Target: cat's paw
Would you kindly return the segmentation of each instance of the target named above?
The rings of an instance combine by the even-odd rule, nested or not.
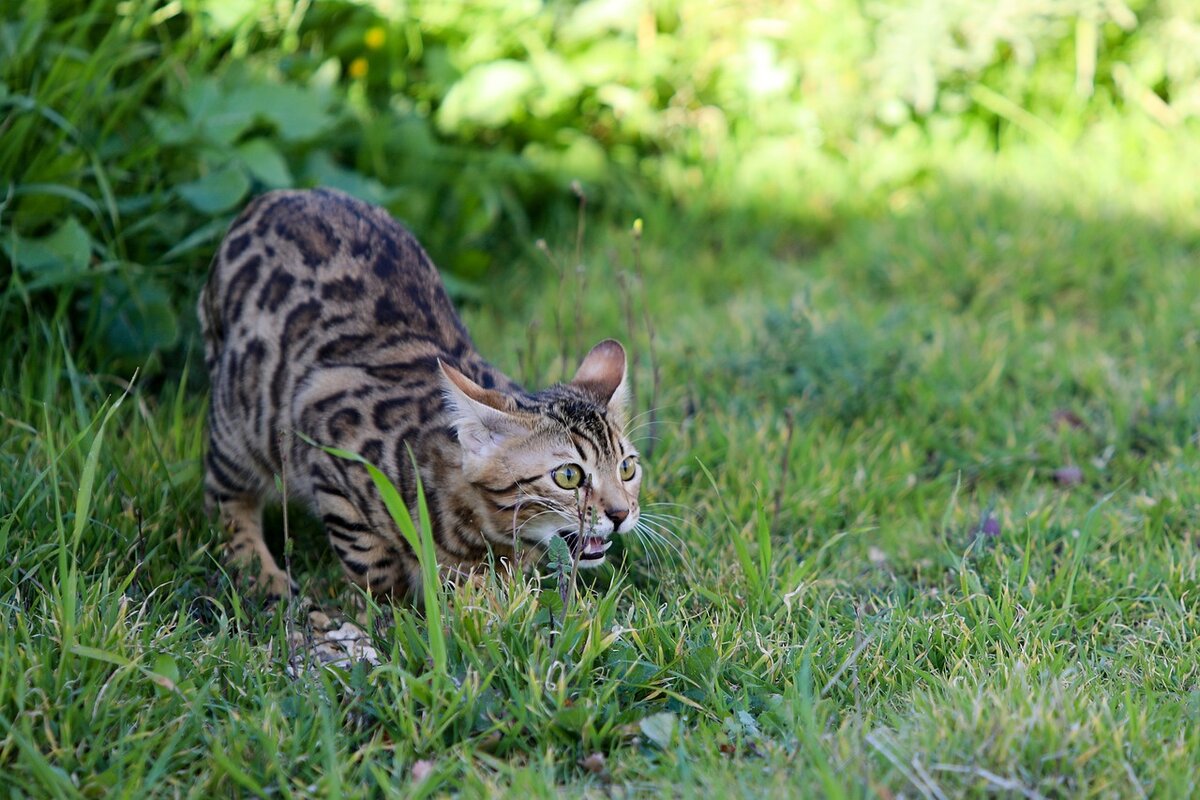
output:
[[[286,597],[293,598],[300,596],[300,588],[297,582],[289,578],[284,571],[272,572],[264,571],[256,575],[249,576],[246,582],[250,593],[261,595],[269,603],[275,603]]]

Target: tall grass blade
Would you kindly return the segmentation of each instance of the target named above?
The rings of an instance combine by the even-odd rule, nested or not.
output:
[[[698,463],[717,496],[727,523],[734,534],[731,538],[741,569],[752,592],[756,595],[760,595],[763,587],[759,571],[749,550],[748,544],[741,535],[740,530],[733,522],[726,507],[718,485],[714,477],[707,467],[697,458]]]
[[[436,555],[432,539],[432,532],[419,473],[416,471],[419,520],[420,528],[415,524],[406,503],[387,475],[360,455],[343,449],[321,445],[298,431],[297,436],[307,443],[331,455],[360,464],[365,468],[377,489],[390,515],[404,538],[418,558],[421,570],[429,646],[436,674],[440,676],[447,675],[447,652],[442,621],[442,588],[438,577]]]

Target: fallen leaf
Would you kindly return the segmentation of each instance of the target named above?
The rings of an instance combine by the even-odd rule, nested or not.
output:
[[[1069,409],[1059,409],[1053,411],[1052,420],[1057,427],[1067,427],[1078,430],[1085,430],[1087,426],[1083,419],[1076,413]]]
[[[596,774],[600,774],[605,770],[606,764],[606,759],[603,753],[596,752],[589,755],[579,761],[580,766],[589,772]]]
[[[1083,482],[1083,473],[1080,467],[1071,465],[1059,468],[1054,471],[1054,479],[1060,486],[1069,487],[1078,485]]]

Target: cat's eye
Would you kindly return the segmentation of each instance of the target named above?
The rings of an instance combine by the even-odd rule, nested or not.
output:
[[[558,486],[564,489],[570,490],[578,488],[582,484],[584,473],[582,467],[576,464],[565,464],[555,468],[551,472],[551,477]]]
[[[621,463],[619,469],[620,476],[624,481],[628,481],[632,479],[636,472],[637,456],[627,456]]]

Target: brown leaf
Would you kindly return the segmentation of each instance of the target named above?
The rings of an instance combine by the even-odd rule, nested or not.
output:
[[[579,765],[586,770],[594,774],[599,774],[604,772],[606,765],[606,759],[603,753],[596,752],[589,755],[579,761]]]
[[[1083,482],[1083,472],[1078,466],[1070,465],[1056,469],[1054,473],[1054,479],[1061,487],[1069,487],[1078,485]]]
[[[1068,427],[1077,430],[1086,430],[1087,426],[1084,420],[1076,413],[1069,409],[1061,408],[1054,411],[1052,415],[1052,421],[1056,427]]]

